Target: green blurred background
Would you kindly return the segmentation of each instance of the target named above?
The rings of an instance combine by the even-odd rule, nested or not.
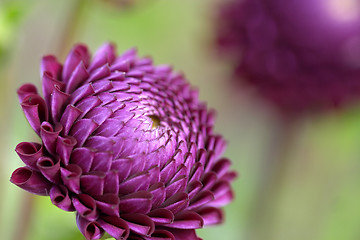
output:
[[[49,198],[33,196],[8,182],[13,170],[23,165],[13,149],[20,141],[38,141],[37,137],[29,126],[22,112],[17,99],[16,90],[23,83],[30,82],[40,87],[39,64],[41,57],[46,54],[56,54],[63,63],[65,53],[77,42],[85,42],[93,53],[105,40],[116,43],[119,53],[131,47],[137,47],[140,55],[151,55],[156,64],[170,64],[178,71],[184,72],[190,82],[200,90],[200,98],[218,111],[216,131],[224,135],[229,142],[225,155],[233,161],[233,168],[241,174],[234,184],[235,201],[225,208],[226,219],[224,224],[198,231],[199,235],[206,240],[308,240],[360,240],[360,147],[360,107],[353,107],[342,112],[330,113],[300,120],[292,128],[291,137],[284,140],[279,135],[283,128],[281,120],[264,104],[259,101],[251,89],[235,89],[229,83],[230,66],[218,57],[214,49],[212,28],[215,23],[214,15],[220,0],[195,1],[191,0],[172,1],[166,0],[135,0],[134,5],[118,7],[99,0],[0,0],[0,144],[1,148],[0,169],[0,231],[2,239],[19,240],[45,240],[84,239],[76,227],[74,214],[63,211],[52,205]],[[272,166],[271,158],[285,158],[286,163],[282,169],[281,180],[274,191],[267,191],[268,187],[261,179]],[[268,213],[253,215],[260,206],[256,204],[265,204]]]

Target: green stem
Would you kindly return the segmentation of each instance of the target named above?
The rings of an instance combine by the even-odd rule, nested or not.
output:
[[[259,174],[260,178],[257,185],[253,199],[253,203],[250,209],[250,214],[247,223],[245,237],[246,240],[268,240],[275,239],[273,226],[274,226],[273,222],[277,215],[279,197],[281,194],[291,163],[291,159],[290,152],[293,146],[296,142],[297,134],[298,122],[293,119],[282,119],[278,125],[271,137],[268,150],[263,160],[260,165]]]
[[[64,59],[66,56],[72,45],[73,45],[77,35],[78,35],[82,25],[83,25],[83,21],[85,17],[85,8],[87,1],[88,3],[91,1],[81,0],[76,0],[78,1],[74,1],[73,6],[70,10],[67,17],[65,19],[65,23],[63,26],[62,33],[59,38],[60,38],[58,45],[57,51],[57,55],[60,59]]]

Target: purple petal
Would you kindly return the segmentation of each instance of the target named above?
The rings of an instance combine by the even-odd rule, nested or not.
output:
[[[196,212],[203,218],[204,224],[205,225],[210,225],[219,224],[223,222],[223,211],[218,208],[210,207],[206,207]]]
[[[99,196],[103,194],[104,184],[105,173],[97,172],[96,173],[94,172],[94,173],[80,176],[80,181],[82,193],[83,192],[93,196]]]
[[[160,182],[157,183],[152,185],[148,190],[153,196],[152,200],[152,204],[153,208],[156,208],[161,205],[164,201],[166,197],[165,187],[164,183]]]
[[[127,239],[129,235],[130,231],[129,227],[127,222],[122,219],[118,217],[108,216],[103,216],[102,218],[98,220],[98,221],[103,229],[110,235],[116,239]]]
[[[88,240],[100,239],[103,235],[104,234],[104,230],[100,225],[99,223],[89,221],[77,214],[76,219],[78,228],[85,237]]]
[[[112,171],[107,172],[105,179],[104,188],[104,194],[109,193],[118,195],[119,191],[119,176],[117,171],[110,170]]]
[[[100,196],[95,199],[97,208],[103,213],[108,215],[110,216],[114,216],[118,217],[120,216],[120,212],[119,208],[120,200],[117,194],[105,194]]]
[[[196,230],[185,229],[187,230],[181,229],[173,229],[169,230],[174,236],[176,240],[201,240],[201,238],[197,237],[195,231]]]
[[[61,124],[57,123],[54,128],[49,122],[43,122],[41,125],[40,132],[40,136],[42,140],[45,147],[50,154],[54,155],[56,150],[56,142],[60,132],[61,132],[63,128]]]
[[[178,192],[184,192],[186,187],[187,181],[187,176],[183,175],[181,176],[180,176],[171,182],[166,188],[166,198],[168,198]]]
[[[189,199],[187,194],[182,192],[180,192],[175,194],[165,201],[161,206],[161,207],[169,210],[175,214],[179,212],[187,207],[189,203]]]
[[[91,167],[91,171],[96,171],[107,172],[110,170],[113,158],[113,154],[110,152],[96,152],[94,156],[93,161]]]
[[[194,210],[210,202],[215,199],[214,195],[211,191],[205,190],[207,191],[203,191],[196,195],[191,201],[187,210]]]
[[[187,186],[187,188],[186,192],[188,193],[189,199],[191,199],[200,191],[203,186],[203,184],[199,181],[194,181],[190,182]]]
[[[72,151],[70,159],[70,163],[77,165],[82,169],[82,172],[86,173],[90,171],[92,163],[95,153],[89,149],[87,148],[77,148]]]
[[[27,119],[34,131],[39,134],[40,132],[40,126],[43,121],[48,121],[48,112],[46,104],[43,98],[42,99],[39,95],[31,94],[26,97],[21,104],[22,108]]]
[[[144,239],[147,240],[175,240],[175,238],[173,234],[169,231],[163,230],[155,230],[153,234],[152,233],[151,237],[146,237],[145,235]]]
[[[37,195],[41,195],[45,196],[49,195],[49,192],[52,185],[50,182],[39,173],[27,167],[20,167],[14,171],[11,177],[10,182],[11,182],[21,188],[29,192]]]
[[[163,226],[180,229],[195,229],[202,228],[204,224],[202,217],[198,214],[194,212],[190,211],[184,211],[175,215],[175,219],[174,219],[173,223],[169,224],[163,224]]]
[[[69,193],[67,188],[63,186],[58,186],[54,185],[50,190],[50,198],[53,204],[62,209],[66,211],[74,211],[75,209],[72,204],[72,202],[70,198]]]
[[[112,162],[111,169],[117,172],[119,177],[119,183],[123,182],[129,175],[133,164],[133,159],[129,158],[126,158],[122,159],[118,159]]]
[[[44,96],[44,98],[48,106],[50,106],[51,102],[50,103],[51,98],[51,94],[55,91],[55,88],[62,90],[64,89],[65,85],[64,83],[58,80],[48,72],[45,72],[42,77],[42,89]]]
[[[71,191],[78,194],[80,193],[80,177],[82,173],[82,171],[80,167],[76,165],[72,164],[71,164],[62,169],[61,167],[60,171],[63,182],[69,189]]]
[[[110,43],[106,43],[97,50],[93,58],[92,62],[89,67],[89,72],[91,72],[95,69],[100,67],[107,63],[110,65],[115,60],[116,56],[116,48],[114,44]]]
[[[81,119],[74,124],[70,132],[70,135],[74,137],[77,141],[76,147],[82,147],[85,142],[90,135],[91,134],[93,133],[98,126],[95,122],[90,119]]]
[[[155,224],[171,224],[174,220],[174,214],[170,211],[166,209],[158,209],[160,208],[152,210],[150,213],[146,214],[153,220]]]
[[[56,79],[61,79],[61,76],[62,66],[57,60],[55,56],[49,55],[48,56],[44,56],[41,61],[40,68],[40,76],[43,76],[44,73],[47,72],[51,75],[50,76]]]
[[[153,195],[150,193],[146,191],[137,191],[139,192],[132,193],[120,198],[120,208],[121,212],[128,213],[141,213],[145,214],[149,212],[152,206],[151,204]]]
[[[123,214],[122,217],[127,223],[131,231],[141,235],[150,235],[154,232],[155,228],[155,225],[151,218],[143,214],[137,213],[130,213],[128,214]]]
[[[21,104],[25,98],[30,95],[38,95],[37,89],[35,85],[28,83],[23,85],[17,90],[19,101]]]
[[[67,93],[71,93],[78,87],[80,83],[84,82],[85,80],[89,78],[89,74],[83,62],[81,61],[77,66],[72,73],[70,78],[67,83],[65,91]]]
[[[110,75],[111,73],[109,66],[107,64],[95,70],[91,75],[87,81],[88,82],[95,82],[101,79],[103,79]],[[102,88],[98,85],[97,88],[98,89]]]
[[[91,84],[86,84],[76,89],[72,94],[70,100],[70,104],[75,104],[81,100],[85,97],[89,96],[93,94],[94,94],[94,90]]]
[[[74,123],[77,119],[82,113],[82,111],[74,106],[72,105],[67,105],[67,106],[60,120],[60,123],[63,125],[64,129],[64,135],[68,135],[69,132]]]
[[[201,181],[203,185],[203,189],[201,190],[209,190],[213,187],[217,180],[217,176],[216,173],[212,172],[207,172],[203,177],[203,179]]]
[[[143,172],[145,173],[141,173],[137,174],[119,185],[119,193],[122,194],[128,194],[134,192],[148,189],[150,182],[149,184],[150,174],[147,172]]]
[[[98,217],[99,216],[98,213],[95,200],[93,198],[86,194],[78,194],[76,198],[75,196],[72,200],[73,205],[79,215],[89,221],[95,221]]]
[[[57,141],[56,148],[56,152],[59,156],[63,164],[68,165],[72,151],[77,142],[75,138],[70,136],[64,137],[58,136]]]
[[[200,180],[200,179],[204,172],[204,168],[202,163],[198,162],[196,162],[193,166],[190,173],[190,178],[189,182],[196,181]]]
[[[88,66],[90,55],[86,46],[81,44],[75,45],[68,55],[63,66],[62,77],[63,82],[67,83],[70,79],[71,75],[80,62],[83,62],[86,68]]]
[[[44,153],[42,145],[38,143],[28,142],[21,142],[23,143],[19,143],[16,147],[15,150],[18,155],[25,164],[33,169],[37,169],[36,163],[38,159],[44,155]]]
[[[54,161],[54,159],[47,157],[42,157],[38,159],[37,164],[38,169],[40,170],[44,177],[48,179],[51,182],[55,183],[59,183],[60,181],[60,162],[58,159]]]
[[[69,101],[70,97],[70,95],[60,90],[61,89],[57,86],[55,86],[53,92],[51,93],[50,104],[51,114],[53,121],[58,122],[59,122],[61,117],[61,113],[63,112],[65,104]]]

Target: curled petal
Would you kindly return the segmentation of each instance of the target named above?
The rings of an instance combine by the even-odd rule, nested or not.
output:
[[[20,103],[29,95],[38,95],[37,89],[35,85],[29,83],[22,85],[17,91],[17,92]]]
[[[81,44],[77,44],[79,45],[74,46],[68,55],[64,63],[62,74],[62,78],[63,82],[67,83],[75,69],[81,61],[84,63],[85,67],[87,67],[89,62],[90,56],[90,55],[86,46]]]
[[[173,182],[171,182],[169,186],[166,187],[166,198],[168,198],[178,192],[184,192],[186,188],[187,181],[187,177],[184,175],[177,177]]]
[[[51,182],[55,183],[59,183],[60,181],[60,162],[58,159],[54,161],[54,159],[47,157],[42,157],[38,159],[37,164],[38,169],[40,170],[43,175],[44,176]]]
[[[153,220],[155,224],[171,224],[174,220],[174,214],[170,211],[166,209],[160,208],[152,210],[150,213],[146,214]]]
[[[89,75],[85,66],[83,62],[81,61],[77,66],[71,75],[71,76],[67,83],[65,91],[67,93],[72,93],[80,83],[85,81],[88,77],[89,79]]]
[[[81,176],[80,181],[82,192],[89,194],[93,196],[99,196],[103,194],[105,173],[100,172],[93,172],[93,173]]]
[[[49,72],[47,73],[51,75],[50,76],[56,79],[61,79],[61,76],[62,66],[57,60],[55,56],[49,55],[48,56],[44,56],[41,61],[40,68],[40,76],[43,76],[44,72]]]
[[[150,174],[147,172],[143,173],[141,173],[137,174],[130,179],[129,179],[125,181],[119,185],[119,192],[124,194],[128,194],[134,192],[143,190],[147,190],[149,186]]]
[[[60,121],[61,115],[61,114],[66,103],[69,101],[70,95],[62,91],[61,90],[58,86],[55,86],[50,99],[50,104],[51,114],[53,121],[57,122]]]
[[[82,234],[84,235],[87,240],[90,240],[99,239],[102,237],[104,233],[104,229],[101,227],[99,223],[95,222],[89,221],[77,214],[76,221],[77,221],[77,225]]]
[[[41,125],[40,131],[40,135],[44,145],[46,149],[50,154],[54,155],[56,150],[56,142],[59,135],[63,128],[61,124],[57,123],[54,128],[49,122],[43,122]]]
[[[75,209],[72,204],[71,198],[70,198],[68,189],[66,187],[57,185],[54,185],[50,190],[50,198],[53,204],[61,209],[65,210],[66,211],[74,211]]]
[[[119,195],[111,194],[106,194],[99,196],[95,199],[97,207],[101,212],[110,216],[114,216],[119,217],[120,212],[119,209],[120,200],[118,196]]]
[[[225,175],[226,171],[227,173],[231,164],[231,161],[229,159],[225,159],[225,158],[216,162],[211,170],[217,174],[218,178],[220,178]]]
[[[122,217],[127,223],[131,231],[132,231],[138,234],[147,236],[152,234],[153,233],[155,229],[155,225],[151,218],[146,215],[138,213],[132,213],[130,214],[123,214]]]
[[[87,148],[77,148],[72,151],[70,159],[71,159],[71,163],[79,166],[82,170],[85,173],[89,172],[91,168],[92,163],[95,153],[89,149]]]
[[[74,106],[72,105],[67,105],[67,106],[60,120],[60,122],[64,128],[64,135],[68,135],[69,132],[74,123],[77,119],[82,113],[82,111]]]
[[[199,181],[193,181],[189,183],[187,187],[187,191],[189,198],[190,199],[191,199],[200,191],[203,186],[203,184]]]
[[[151,237],[144,237],[145,240],[176,240],[174,236],[170,231],[164,230],[160,229],[162,230],[155,230],[153,234],[152,233]]]
[[[78,166],[73,164],[70,164],[65,167],[60,169],[61,178],[63,182],[69,189],[71,191],[78,194],[80,193],[80,177],[82,173],[82,169]]]
[[[78,194],[77,196],[72,199],[72,202],[74,207],[79,215],[89,221],[95,221],[98,217],[98,213],[95,200],[93,198],[86,194]]]
[[[219,224],[223,222],[223,213],[221,209],[212,207],[206,207],[198,211],[197,212],[202,218],[204,222],[204,225],[210,225]]]
[[[55,88],[57,88],[61,90],[63,90],[65,85],[64,83],[58,80],[48,72],[44,72],[43,76],[42,77],[42,88],[44,96],[44,98],[48,106],[50,106],[51,103],[50,98],[51,100],[51,95],[55,90]]]
[[[160,182],[157,183],[152,185],[148,190],[153,196],[152,200],[152,204],[153,208],[155,208],[161,205],[164,201],[166,197],[166,194],[165,187],[164,183]]]
[[[70,103],[71,104],[75,104],[81,100],[85,97],[89,96],[95,93],[95,92],[91,84],[86,84],[78,88],[71,94]]]
[[[103,229],[110,235],[116,239],[127,239],[129,235],[130,231],[129,227],[127,222],[122,219],[118,217],[108,216],[103,216],[102,218],[98,220],[98,221]]]
[[[92,62],[89,67],[89,72],[93,71],[94,69],[98,68],[107,63],[110,65],[115,59],[116,55],[116,49],[115,45],[110,43],[106,43],[97,50],[93,58]]]
[[[82,147],[85,142],[90,135],[92,133],[93,133],[98,126],[93,120],[89,119],[81,119],[75,123],[70,132],[70,135],[74,137],[77,141],[76,147]]]
[[[59,156],[61,160],[65,165],[69,164],[69,160],[73,149],[77,142],[75,138],[70,136],[64,137],[59,136],[57,140],[56,149],[56,151]]]
[[[148,213],[151,209],[152,205],[151,206],[153,196],[152,194],[146,191],[137,191],[139,192],[132,193],[120,198],[120,208],[121,212],[128,213],[144,213],[144,214]]]
[[[202,228],[204,223],[204,222],[201,216],[198,214],[194,212],[190,211],[184,211],[175,215],[175,219],[174,219],[173,223],[169,224],[165,224],[162,226],[172,227],[170,228],[187,229],[195,229]]]
[[[214,195],[211,191],[205,190],[207,191],[203,191],[196,195],[191,201],[187,210],[193,210],[198,208],[210,202],[215,199]]]
[[[111,170],[106,174],[104,186],[104,193],[110,193],[118,195],[119,191],[119,176],[117,171],[115,171]]]
[[[196,162],[193,166],[190,173],[190,178],[189,182],[196,181],[198,181],[200,179],[204,172],[204,168],[202,163],[198,162]]]
[[[95,70],[91,75],[87,81],[90,82],[94,82],[98,80],[102,79],[110,75],[111,73],[110,69],[108,65],[105,65]],[[95,92],[99,92],[97,91],[95,90]],[[99,84],[98,87],[100,86]],[[99,91],[99,88],[98,89]]]
[[[23,189],[29,192],[34,194],[46,196],[49,195],[49,191],[52,185],[47,179],[43,177],[40,173],[33,170],[27,167],[20,167],[14,171],[11,177],[10,181],[14,184]]]
[[[187,207],[189,203],[188,195],[186,193],[180,192],[175,194],[164,202],[161,206],[161,207],[169,210],[175,214],[179,212]]]
[[[48,119],[48,112],[46,104],[43,98],[42,99],[39,95],[31,94],[24,98],[22,103],[21,104],[22,108],[27,119],[34,131],[39,134],[40,132],[40,126],[43,121],[47,121]]]
[[[196,234],[195,230],[191,229],[173,229],[169,230],[174,236],[176,240],[201,240],[201,238],[197,237]]]
[[[38,143],[28,142],[21,142],[16,146],[15,150],[18,155],[25,164],[33,169],[37,169],[36,163],[38,159],[44,155],[43,147],[42,145]]]
[[[132,167],[133,165],[133,159],[129,158],[125,158],[123,159],[118,159],[113,161],[111,167],[111,169],[117,172],[118,174],[119,179],[119,183],[124,181],[129,175]]]
[[[203,185],[203,189],[201,190],[208,190],[212,188],[216,182],[217,181],[217,177],[216,173],[212,172],[207,172],[203,177],[202,181],[201,181]]]

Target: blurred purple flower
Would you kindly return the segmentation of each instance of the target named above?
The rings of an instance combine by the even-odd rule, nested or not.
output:
[[[356,0],[232,0],[220,6],[219,23],[217,29],[217,43],[222,53],[230,57],[235,62],[237,78],[241,78],[257,89],[260,94],[271,102],[286,114],[296,114],[338,108],[352,101],[360,98],[360,3]]]
[[[14,171],[11,177],[11,182],[32,193],[40,195],[49,195],[53,204],[66,211],[76,211],[76,218],[79,229],[87,239],[98,239],[106,232],[116,239],[198,239],[194,230],[205,226],[222,222],[222,207],[233,199],[233,195],[230,184],[237,174],[229,170],[230,160],[220,157],[225,149],[225,141],[221,136],[213,134],[214,112],[208,111],[205,104],[198,101],[197,91],[192,90],[182,75],[176,74],[167,66],[154,66],[150,58],[137,58],[135,50],[131,50],[118,57],[112,44],[104,44],[91,60],[87,47],[83,45],[76,45],[69,54],[63,66],[52,56],[45,56],[41,63],[42,88],[44,97],[38,95],[36,87],[31,84],[25,84],[17,91],[24,112],[30,124],[41,139],[43,143],[23,142],[17,145],[16,152],[26,165]]]

